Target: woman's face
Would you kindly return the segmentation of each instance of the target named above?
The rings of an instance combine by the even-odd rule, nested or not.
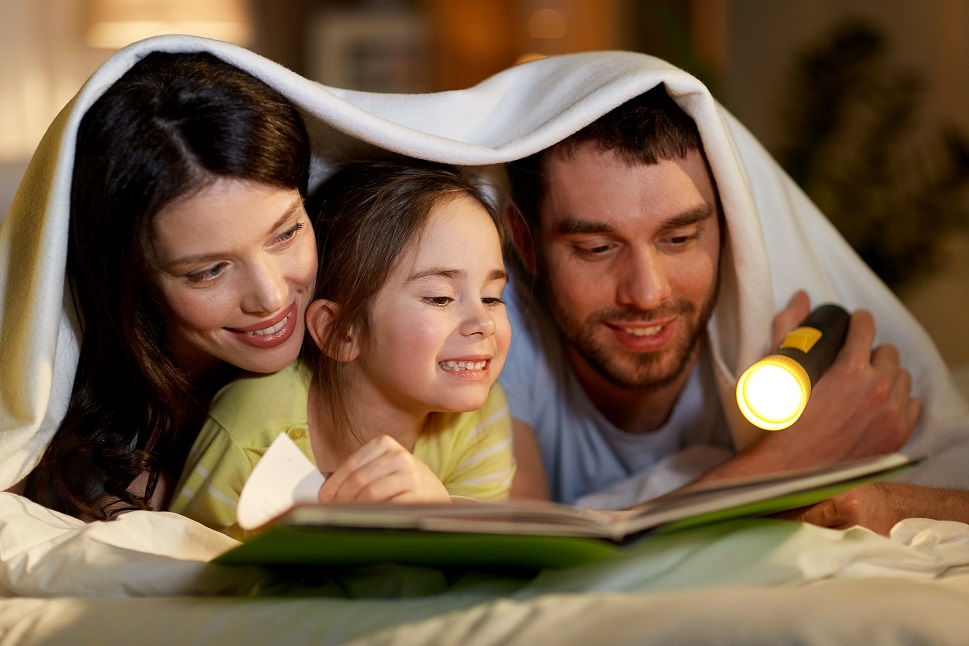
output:
[[[154,278],[161,293],[169,343],[177,366],[192,376],[206,373],[223,361],[249,371],[264,373],[280,370],[296,359],[303,339],[305,310],[312,296],[317,265],[315,236],[298,192],[251,181],[223,177],[199,191],[166,206],[155,218],[153,242]]]

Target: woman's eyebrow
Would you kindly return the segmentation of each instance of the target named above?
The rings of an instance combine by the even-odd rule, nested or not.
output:
[[[269,233],[276,230],[293,217],[299,210],[303,208],[303,200],[299,196],[295,196],[289,208],[285,209],[281,216],[269,227],[268,232]]]

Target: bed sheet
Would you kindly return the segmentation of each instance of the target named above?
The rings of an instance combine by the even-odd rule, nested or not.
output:
[[[110,523],[83,524],[10,494],[0,494],[0,642],[14,644],[191,644],[334,643],[441,644],[742,642],[747,643],[965,643],[969,620],[969,525],[913,518],[898,524],[888,538],[860,528],[838,531],[779,520],[747,519],[645,538],[609,560],[572,568],[528,573],[463,572],[385,565],[343,571],[280,571],[212,565],[209,560],[236,542],[174,513],[131,512]]]

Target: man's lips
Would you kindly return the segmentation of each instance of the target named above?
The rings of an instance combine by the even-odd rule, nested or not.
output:
[[[295,300],[290,306],[270,319],[242,328],[225,328],[239,340],[253,347],[263,349],[274,348],[288,340],[292,335],[299,321],[297,316],[298,310]]]
[[[637,352],[649,352],[656,351],[662,348],[672,339],[676,326],[676,318],[668,318],[660,321],[652,321],[635,323],[631,322],[615,322],[606,324],[620,344],[630,350]]]

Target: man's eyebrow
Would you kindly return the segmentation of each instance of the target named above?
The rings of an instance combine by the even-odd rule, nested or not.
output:
[[[661,227],[664,230],[671,230],[687,226],[693,225],[708,219],[715,215],[715,209],[708,204],[704,204],[692,209],[684,212],[670,218],[664,222]]]
[[[559,222],[554,229],[553,234],[557,235],[606,234],[613,233],[617,230],[612,226],[606,223],[573,217],[568,217]],[[671,230],[692,225],[710,218],[715,214],[715,210],[708,204],[703,204],[667,219],[660,226],[660,230]]]
[[[552,233],[559,235],[613,233],[616,230],[612,226],[601,222],[582,219],[574,217],[568,217],[557,223]]]
[[[426,270],[413,274],[407,280],[407,282],[417,281],[425,278],[436,277],[441,277],[449,279],[462,278],[468,276],[465,270],[443,267],[433,267]],[[508,280],[508,273],[503,269],[493,269],[488,275],[487,279],[490,281],[495,280]]]

